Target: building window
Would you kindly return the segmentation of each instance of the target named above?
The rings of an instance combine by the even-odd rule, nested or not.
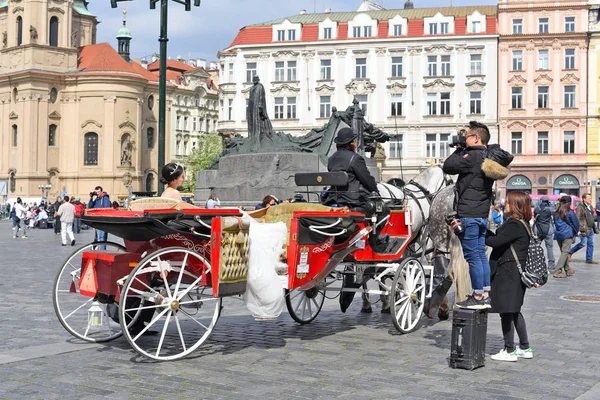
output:
[[[23,21],[21,16],[18,16],[16,20],[17,26],[17,44],[18,46],[22,45],[23,37]]]
[[[436,158],[436,154],[437,154],[436,150],[437,144],[437,134],[426,134],[426,158]]]
[[[471,27],[472,33],[481,33],[481,22],[479,21],[473,21]]]
[[[323,33],[323,38],[326,39],[331,39],[332,37],[332,28],[328,27],[329,28],[324,28]]]
[[[189,130],[188,127],[188,117],[186,117],[188,116],[184,117],[183,128],[184,131],[188,131]]]
[[[12,145],[13,147],[17,147],[18,143],[18,127],[15,123],[13,126],[12,124]]]
[[[564,91],[564,108],[575,108],[575,86],[565,86]]]
[[[367,59],[365,58],[357,58],[356,61],[356,78],[366,78],[367,74]]]
[[[394,25],[393,29],[394,35],[395,36],[402,36],[402,25]]]
[[[93,132],[89,132],[84,135],[84,165],[89,166],[98,165],[98,134]]]
[[[428,76],[437,76],[437,56],[428,56]]]
[[[547,50],[539,50],[538,55],[538,70],[548,70],[549,68],[549,51]]]
[[[176,155],[181,155],[181,139],[179,138],[177,138],[176,143]]]
[[[438,28],[437,23],[430,23],[429,26],[429,34],[434,35],[436,35],[438,32]]]
[[[372,35],[372,27],[370,26],[365,26],[364,29],[364,37],[371,37]]]
[[[575,152],[575,131],[565,131],[564,134],[564,141],[563,139],[564,147],[564,153],[567,154],[574,154]]]
[[[188,141],[184,141],[183,148],[183,155],[188,155]]]
[[[321,80],[331,80],[331,60],[327,59],[328,60],[321,60]]]
[[[403,115],[403,111],[402,94],[392,94],[391,99],[391,116],[401,116]]]
[[[437,94],[435,93],[427,93],[427,115],[437,115]]]
[[[514,109],[522,109],[522,105],[523,89],[522,87],[515,87],[511,88],[511,108]]]
[[[513,19],[512,22],[512,33],[515,34],[522,34],[523,32],[523,20],[521,19]]]
[[[481,75],[482,73],[482,56],[479,54],[474,54],[470,55],[470,74],[473,75]]]
[[[275,63],[275,81],[279,82],[284,81],[285,77],[285,62],[281,61]]]
[[[277,31],[278,39],[276,40],[281,41],[285,41],[285,30],[279,30]]]
[[[537,154],[548,154],[549,150],[549,136],[548,132],[538,132],[537,147]]]
[[[197,130],[197,118],[195,117],[193,117],[192,122],[192,131],[196,132]]]
[[[289,119],[296,118],[296,97],[291,98],[277,97],[275,100],[275,119],[282,119],[287,118],[285,113],[286,109],[287,104],[287,117]]]
[[[152,173],[149,173],[146,178],[146,191],[149,192],[153,192],[153,187],[154,177]]]
[[[296,31],[294,30],[288,30],[288,40],[291,41],[295,41],[296,39]]]
[[[356,26],[354,27],[353,28],[353,37],[356,38],[360,38],[361,36],[361,27]]]
[[[11,172],[10,174],[9,181],[9,188],[11,193],[14,193],[16,190],[16,181],[15,172]]]
[[[440,134],[439,147],[440,159],[443,160],[448,157],[450,152],[450,148],[449,144],[450,134]]]
[[[56,133],[57,127],[55,124],[51,124],[49,127],[48,134],[48,146],[51,147],[56,146]]]
[[[482,113],[482,92],[470,92],[470,114],[475,115],[483,114]]]
[[[320,118],[330,118],[331,114],[331,96],[320,96]]]
[[[355,97],[358,102],[359,107],[361,108],[365,117],[367,116],[368,104],[368,95],[357,95],[359,96],[355,96]]]
[[[296,81],[296,76],[297,78],[296,71],[297,61],[288,61],[287,66],[287,75],[288,81]]]
[[[450,109],[451,111],[450,93],[441,93],[440,96],[440,115],[449,115],[451,114]]]
[[[565,32],[574,32],[575,30],[575,17],[565,17]]]
[[[539,87],[538,88],[538,93],[537,108],[541,109],[548,108],[549,108],[549,87],[547,86],[541,86]]]
[[[229,63],[228,66],[229,79],[229,83],[234,83],[234,65],[233,63]],[[199,104],[196,104],[196,106],[199,106]]]
[[[296,97],[291,97],[287,98],[287,118],[290,119],[296,119]]]
[[[178,115],[176,118],[176,130],[181,130],[181,116]]]
[[[389,157],[392,159],[398,159],[402,158],[403,142],[403,135],[401,134],[395,136],[391,138],[390,139],[389,143],[390,153]]]
[[[49,27],[49,45],[53,47],[58,47],[58,39],[59,25],[59,21],[57,17],[53,16],[50,20]]]
[[[148,127],[147,130],[147,137],[148,149],[153,149],[154,147],[155,136],[154,135],[154,128],[152,127]]]
[[[440,33],[443,34],[448,34],[449,32],[449,23],[441,23],[440,26]]]
[[[523,65],[522,51],[520,50],[518,51],[513,51],[512,54],[512,70],[515,71],[522,71]]]
[[[246,82],[252,82],[254,77],[257,75],[257,65],[256,61],[251,63],[247,63],[246,66]]]
[[[446,56],[441,56],[441,76],[450,76],[451,74],[451,69],[450,56],[448,55]]]
[[[548,33],[549,27],[549,18],[539,18],[538,29],[538,33]]]
[[[565,49],[565,69],[575,69],[575,49]]]
[[[228,99],[228,119],[229,121],[233,120],[233,99]]]
[[[514,155],[518,155],[522,154],[522,132],[512,132],[511,135],[511,153]]]
[[[402,72],[403,66],[402,67],[403,58],[401,57],[392,57],[392,77],[402,77],[403,75],[403,70]]]

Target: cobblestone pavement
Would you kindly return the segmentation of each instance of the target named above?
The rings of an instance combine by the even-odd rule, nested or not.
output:
[[[54,314],[51,297],[52,282],[59,266],[74,249],[60,246],[60,238],[48,230],[31,230],[29,239],[13,239],[9,223],[0,223],[0,333],[0,399],[95,399],[99,398],[212,399],[463,399],[471,397],[485,399],[600,399],[600,344],[598,337],[600,322],[600,304],[569,302],[559,298],[565,295],[599,295],[600,266],[583,264],[584,250],[574,256],[575,275],[567,279],[553,279],[543,288],[528,291],[524,311],[535,359],[502,364],[487,358],[486,366],[473,371],[455,370],[447,367],[450,348],[451,322],[422,319],[422,328],[408,335],[397,334],[388,315],[379,314],[379,303],[372,314],[361,314],[359,300],[343,315],[336,300],[326,300],[323,311],[312,324],[299,326],[284,312],[277,321],[255,322],[238,299],[226,299],[225,309],[209,342],[186,359],[173,362],[154,363],[138,356],[123,338],[101,345],[81,343],[64,330]],[[487,353],[492,354],[503,348],[499,316],[491,314],[488,326]],[[77,235],[78,246],[92,240],[92,231]]]

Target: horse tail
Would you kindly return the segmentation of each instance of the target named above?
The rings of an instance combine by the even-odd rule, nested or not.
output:
[[[450,257],[449,273],[455,284],[455,295],[453,307],[454,309],[455,304],[466,299],[470,292],[471,285],[469,273],[469,266],[463,255],[463,251],[461,243],[457,236],[451,232],[449,245]]]

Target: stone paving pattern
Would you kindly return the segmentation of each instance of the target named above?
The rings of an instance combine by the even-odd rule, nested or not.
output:
[[[337,300],[327,300],[321,313],[312,324],[299,326],[285,311],[277,321],[255,322],[239,299],[226,299],[224,311],[210,340],[188,358],[173,362],[153,362],[138,356],[123,337],[102,345],[82,344],[62,328],[54,313],[51,297],[52,283],[60,265],[74,249],[60,246],[60,238],[50,230],[31,230],[29,239],[13,239],[9,223],[3,222],[0,226],[0,333],[0,399],[282,399],[464,399],[472,397],[486,399],[600,399],[600,304],[569,302],[559,298],[564,295],[599,295],[600,266],[583,264],[584,250],[574,256],[575,275],[567,279],[553,279],[543,288],[528,291],[523,312],[526,319],[535,358],[514,363],[499,363],[487,358],[486,366],[473,371],[455,370],[448,367],[452,322],[422,319],[420,330],[403,336],[396,332],[388,315],[379,314],[380,304],[375,305],[373,314],[361,314],[359,300],[344,314],[340,312]],[[497,353],[503,346],[499,316],[491,313],[488,325],[487,354]],[[92,232],[88,231],[76,236],[79,246],[91,241]]]

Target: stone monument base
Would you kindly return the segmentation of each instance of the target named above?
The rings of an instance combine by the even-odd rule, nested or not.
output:
[[[225,156],[220,159],[218,170],[210,170],[200,171],[197,176],[195,196],[195,200],[200,206],[204,204],[212,192],[221,200],[221,206],[250,206],[261,202],[265,196],[271,194],[281,200],[292,198],[295,193],[305,191],[305,187],[297,187],[293,176],[299,172],[327,172],[327,167],[322,164],[317,154],[309,153],[256,153]],[[321,191],[321,187],[314,187],[310,190]],[[316,201],[316,198],[311,197],[311,201]]]

